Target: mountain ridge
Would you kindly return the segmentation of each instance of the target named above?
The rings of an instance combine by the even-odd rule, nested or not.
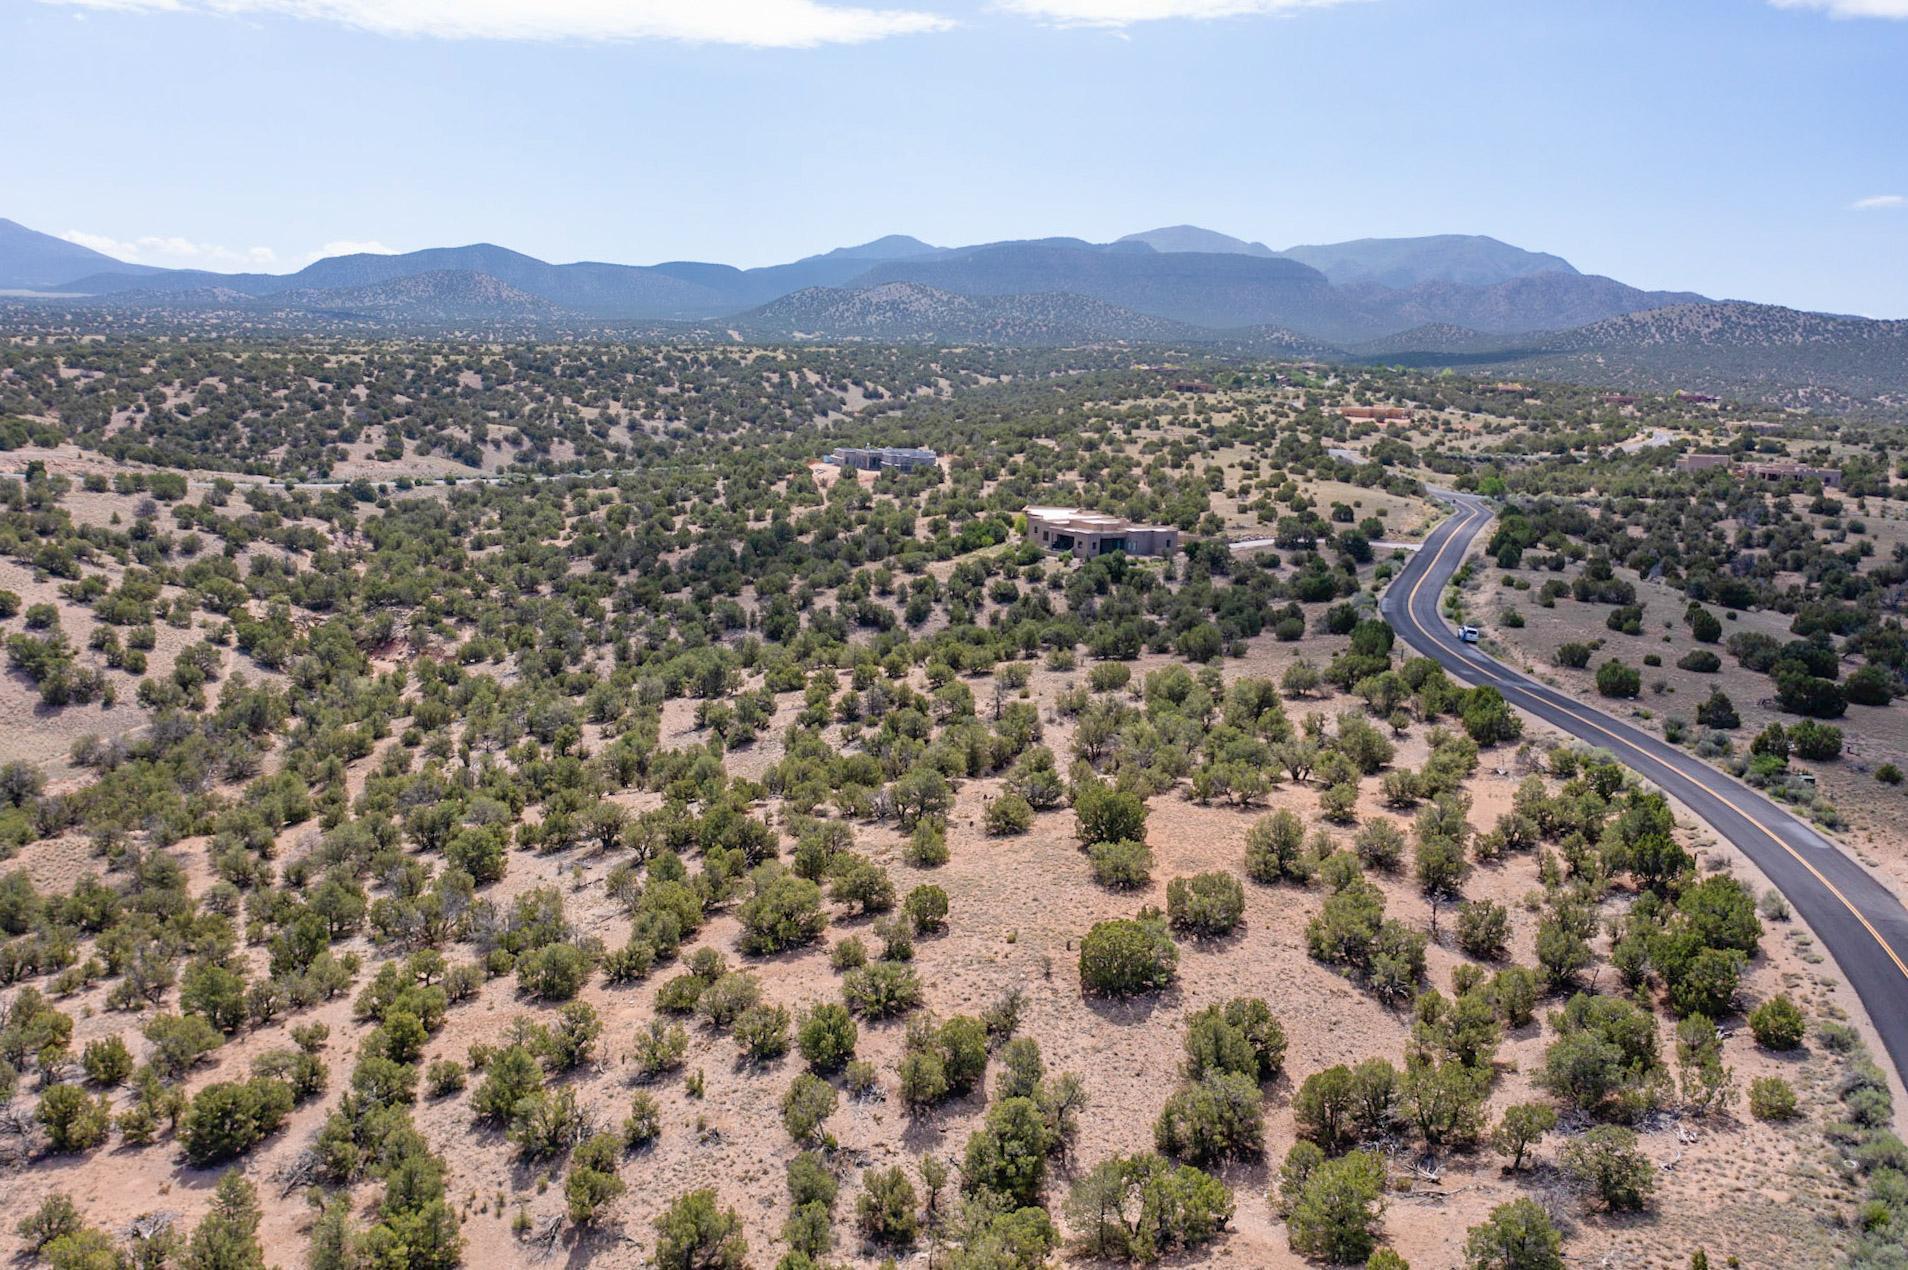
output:
[[[0,288],[26,290],[51,290],[84,272],[100,274],[115,273],[123,277],[159,272],[155,267],[126,263],[106,254],[60,237],[35,230],[6,218],[0,218]]]
[[[1579,272],[1569,261],[1555,255],[1518,248],[1489,236],[1447,234],[1404,238],[1365,238],[1330,244],[1294,246],[1279,253],[1317,268],[1337,285],[1372,283],[1402,289],[1426,283],[1452,283],[1482,287],[1549,272],[1577,276]]]
[[[1561,258],[1473,235],[1363,241],[1278,252],[1188,225],[1144,232],[1105,244],[1057,236],[946,247],[898,234],[758,269],[689,260],[642,266],[587,261],[557,265],[488,242],[393,255],[359,254],[324,258],[288,275],[230,274],[129,265],[8,222],[0,222],[0,277],[39,279],[49,259],[90,270],[58,295],[16,302],[207,314],[292,328],[321,317],[388,329],[490,326],[515,330],[614,331],[637,337],[884,340],[1050,344],[1120,341],[1425,365],[1480,366],[1639,387],[1676,386],[1785,404],[1875,404],[1908,409],[1908,325],[1631,287],[1615,279],[1580,272]]]
[[[1393,274],[1404,268],[1412,285],[1392,288],[1368,280],[1346,287],[1290,255],[1196,226],[1180,224],[1097,244],[1069,236],[942,247],[899,233],[780,264],[748,269],[715,262],[673,261],[638,266],[588,260],[558,265],[488,242],[394,254],[362,253],[324,258],[285,275],[116,267],[107,257],[86,256],[90,271],[57,286],[63,294],[109,297],[125,292],[235,292],[259,298],[298,292],[374,286],[403,277],[448,271],[484,274],[583,318],[697,321],[733,316],[810,287],[860,287],[905,280],[963,295],[1073,294],[1152,317],[1221,329],[1268,324],[1340,343],[1372,338],[1431,321],[1450,321],[1496,329],[1549,329],[1666,302],[1608,280],[1586,281],[1562,260],[1481,238],[1362,240],[1344,247],[1380,255]],[[1555,262],[1557,278],[1516,299],[1501,290],[1537,272],[1534,262]],[[1453,254],[1470,261],[1464,283],[1436,276]],[[1678,293],[1675,303],[1701,299]]]

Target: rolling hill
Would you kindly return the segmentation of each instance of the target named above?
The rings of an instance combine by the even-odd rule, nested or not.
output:
[[[1487,332],[1518,333],[1578,326],[1618,316],[1660,308],[1707,304],[1706,297],[1682,292],[1646,292],[1602,276],[1554,273],[1529,274],[1484,286],[1428,281],[1400,290],[1373,283],[1347,284],[1337,289],[1365,315],[1367,338],[1430,324],[1449,325]]]
[[[912,282],[891,282],[858,289],[808,288],[731,319],[735,329],[758,337],[884,340],[898,342],[1056,345],[1107,341],[1184,343],[1210,341],[1211,332],[1075,295],[1058,294],[960,295]]]
[[[357,286],[281,293],[262,302],[278,307],[331,312],[428,324],[478,322],[554,323],[566,316],[563,308],[490,275],[466,270],[443,270]]]
[[[1655,308],[1563,330],[1507,338],[1451,327],[1423,327],[1353,349],[1364,360],[1424,366],[1495,367],[1536,376],[1654,390],[1686,389],[1785,406],[1840,410],[1879,407],[1892,410],[1908,408],[1908,321],[1884,321],[1804,312],[1781,307],[1735,301]]]

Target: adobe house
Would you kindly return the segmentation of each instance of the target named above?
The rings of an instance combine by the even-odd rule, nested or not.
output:
[[[1825,487],[1840,487],[1842,475],[1840,469],[1813,466],[1791,461],[1775,461],[1771,462],[1754,462],[1735,465],[1731,470],[1737,474],[1770,481],[1819,479]]]
[[[1131,556],[1170,556],[1178,550],[1179,531],[1174,527],[1137,525],[1122,518],[1075,508],[1029,506],[1024,509],[1028,539],[1047,549],[1072,554],[1084,560],[1119,551]]]

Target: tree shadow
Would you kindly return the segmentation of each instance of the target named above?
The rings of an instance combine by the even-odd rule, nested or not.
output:
[[[1158,1010],[1176,1008],[1183,1001],[1179,988],[1175,985],[1154,992],[1122,997],[1089,993],[1083,998],[1089,1010],[1102,1020],[1116,1026],[1133,1026],[1146,1024]]]

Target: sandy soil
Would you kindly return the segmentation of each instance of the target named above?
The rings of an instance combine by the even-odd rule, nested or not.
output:
[[[1298,1079],[1324,1065],[1381,1055],[1400,1060],[1409,1022],[1303,952],[1303,926],[1323,900],[1318,890],[1248,885],[1245,929],[1216,944],[1183,943],[1178,986],[1158,997],[1115,1006],[1081,996],[1076,941],[1094,921],[1162,902],[1170,878],[1217,867],[1241,873],[1245,831],[1255,816],[1282,805],[1315,820],[1317,790],[1280,784],[1260,810],[1201,807],[1174,791],[1153,800],[1149,836],[1158,860],[1150,888],[1114,895],[1092,884],[1067,811],[1044,814],[1026,836],[988,839],[978,819],[997,782],[973,781],[962,788],[950,830],[951,863],[935,871],[914,870],[899,860],[900,835],[887,826],[858,826],[858,845],[891,867],[899,893],[931,880],[953,900],[949,933],[920,941],[915,961],[935,1013],[978,1012],[1011,987],[1026,992],[1022,1032],[1039,1040],[1050,1071],[1078,1071],[1092,1098],[1071,1169],[1061,1169],[1049,1190],[1057,1211],[1069,1174],[1114,1153],[1149,1149],[1152,1123],[1175,1078],[1187,1014],[1239,994],[1265,996],[1291,1036],[1286,1076],[1269,1089],[1265,1161],[1225,1168],[1238,1207],[1230,1235],[1196,1263],[1233,1267],[1297,1266],[1265,1194],[1293,1135],[1289,1102]],[[1546,1165],[1510,1178],[1487,1153],[1446,1158],[1440,1184],[1416,1183],[1390,1197],[1385,1235],[1416,1267],[1456,1265],[1465,1230],[1497,1204],[1524,1192],[1542,1199],[1568,1227],[1574,1264],[1681,1266],[1698,1243],[1750,1266],[1824,1265],[1832,1258],[1832,1222],[1848,1205],[1815,1123],[1772,1128],[1741,1117],[1654,1125],[1643,1145],[1667,1170],[1655,1211],[1638,1219],[1593,1216]],[[658,1146],[623,1166],[629,1185],[609,1229],[558,1251],[572,1262],[634,1267],[652,1245],[651,1221],[671,1195],[713,1184],[744,1219],[755,1265],[772,1264],[786,1207],[781,1171],[795,1149],[779,1125],[778,1099],[800,1064],[792,1056],[761,1070],[737,1066],[732,1043],[696,1030],[689,1066],[706,1076],[706,1097],[691,1099],[680,1078],[655,1087],[665,1126]],[[519,1207],[539,1221],[563,1210],[558,1171],[517,1165],[499,1135],[473,1126],[466,1095],[419,1103],[415,1120],[448,1163],[472,1267],[536,1264],[510,1230]],[[931,1153],[954,1159],[983,1111],[977,1096],[910,1120],[894,1095],[903,1025],[863,1025],[859,1053],[881,1071],[883,1099],[842,1106],[830,1121],[845,1182],[837,1223],[840,1255],[854,1265],[876,1265],[850,1225],[859,1171]],[[9,1249],[16,1219],[52,1190],[68,1190],[93,1220],[116,1230],[141,1212],[164,1208],[194,1220],[208,1204],[213,1175],[183,1167],[172,1144],[36,1163],[0,1194],[0,1250]],[[353,1046],[348,1002],[308,1014],[332,1024],[332,1091],[244,1161],[269,1201],[264,1238],[281,1265],[297,1261],[311,1212],[270,1180],[308,1141],[349,1076]],[[584,991],[607,1021],[600,1066],[570,1078],[600,1126],[619,1124],[631,1094],[630,1037],[652,1014],[656,982]],[[1745,986],[1745,1002],[1787,989],[1815,1016],[1857,1013],[1851,995],[1797,927],[1773,927]],[[616,943],[628,926],[600,885],[612,861],[583,848],[562,857],[513,853],[498,899],[561,876],[577,926]],[[750,964],[771,1001],[792,1007],[839,997],[823,946],[761,962],[737,957],[735,918],[721,916],[696,941]],[[516,1000],[504,979],[453,1012],[426,1057],[462,1057],[472,1042],[492,1042],[517,1013],[550,1014]],[[1776,1070],[1796,1080],[1819,1121],[1832,1097],[1828,1058],[1774,1059],[1737,1031],[1724,1048],[1741,1081]],[[1475,872],[1465,893],[1506,902],[1517,924],[1515,955],[1530,960],[1535,916],[1518,901],[1537,887],[1535,859],[1525,855]],[[1549,1029],[1533,1024],[1503,1045],[1492,1107],[1526,1099]],[[1472,784],[1474,824],[1487,825],[1506,806],[1525,767],[1510,749],[1491,753]],[[244,1074],[253,1054],[285,1043],[289,1020],[231,1041],[190,1086]],[[1227,673],[1276,673],[1301,650],[1318,662],[1336,640],[1258,644]],[[98,1009],[98,988],[60,1003],[79,1019],[74,1046],[112,1032],[132,1033],[135,1020]],[[81,845],[68,840],[31,846],[23,861],[36,877],[72,876]],[[1413,885],[1381,878],[1392,914],[1426,927],[1431,912]],[[665,716],[665,744],[694,743],[691,715],[673,702]],[[778,743],[766,740],[730,758],[738,773],[767,766]],[[1044,703],[1075,676],[1040,670],[1030,691]],[[1430,977],[1444,987],[1460,954],[1434,945]],[[1049,712],[1048,743],[1064,755],[1069,726]],[[1421,762],[1426,742],[1416,733],[1400,746],[1399,763]],[[827,941],[867,931],[860,919],[835,922]],[[1758,878],[1725,848],[1708,861]],[[1346,703],[1328,699],[1291,706],[1334,713]],[[1361,815],[1382,816],[1368,778]],[[792,693],[780,700],[777,727],[798,705]],[[203,857],[204,842],[176,846],[182,857]]]

